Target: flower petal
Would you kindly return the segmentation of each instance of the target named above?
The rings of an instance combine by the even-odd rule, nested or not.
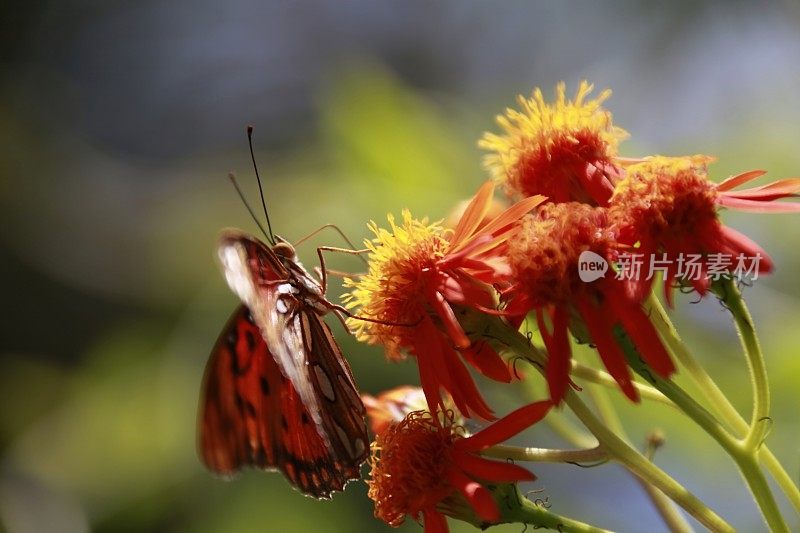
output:
[[[494,182],[488,181],[481,186],[476,194],[466,208],[450,240],[452,246],[451,251],[454,252],[469,242],[465,240],[473,234],[485,217],[489,210],[494,189]]]
[[[670,356],[666,350],[655,328],[650,320],[645,314],[638,302],[634,301],[625,301],[616,291],[610,290],[606,292],[607,299],[616,314],[621,319],[623,326],[647,364],[661,376],[667,378],[677,369]]]
[[[518,465],[502,461],[491,460],[455,449],[452,456],[455,463],[470,476],[474,478],[491,482],[503,482],[532,481],[536,479],[536,476],[528,470]]]
[[[448,533],[449,529],[447,523],[446,518],[434,508],[427,508],[423,510],[423,517],[424,533]]]
[[[718,191],[728,191],[738,186],[753,180],[767,173],[763,170],[753,170],[738,175],[729,177],[721,182],[716,187]]]
[[[727,196],[719,196],[717,203],[720,205],[741,211],[756,213],[793,213],[800,212],[800,203],[791,203],[783,202],[775,203],[758,200],[745,199]]]
[[[587,326],[602,361],[609,372],[618,384],[623,392],[634,402],[639,402],[639,395],[632,383],[632,377],[624,356],[612,333],[612,324],[601,311],[583,298],[577,302],[578,309]]]
[[[721,196],[739,198],[745,198],[768,201],[791,196],[795,196],[800,190],[800,178],[790,178],[772,182],[768,184],[753,188],[736,191],[727,191],[720,194]]]
[[[738,253],[742,253],[749,257],[760,257],[759,268],[759,273],[768,273],[772,272],[774,268],[774,264],[772,260],[765,250],[750,238],[728,226],[721,226],[722,235],[726,242],[725,244]]]
[[[563,399],[570,381],[569,375],[571,356],[571,352],[568,334],[568,316],[566,311],[559,307],[552,312],[553,322],[553,330],[552,335],[542,334],[548,354],[548,359],[545,371],[552,401],[558,403]],[[540,331],[544,324],[540,323]],[[537,319],[541,315],[537,314]]]
[[[459,448],[468,451],[478,451],[507,440],[544,418],[553,405],[553,401],[545,400],[526,405],[512,412],[473,435],[459,442]]]
[[[450,346],[442,345],[442,352],[443,354],[442,363],[450,374],[450,380],[453,388],[458,390],[451,391],[451,395],[459,394],[470,408],[464,411],[459,407],[464,416],[471,417],[473,413],[486,420],[495,420],[496,418],[478,389],[472,377],[462,361],[455,351]]]
[[[433,368],[430,355],[426,354],[421,356],[417,356],[417,362],[420,378],[420,383],[423,390],[429,411],[436,412],[440,409],[444,410],[444,403],[441,396],[440,391],[441,382],[437,377]]]
[[[469,363],[483,375],[499,382],[510,383],[512,379],[511,371],[506,363],[488,343],[484,342],[474,343],[470,348],[465,349],[460,352],[465,359]]]
[[[548,198],[540,195],[536,195],[521,200],[507,209],[478,231],[476,235],[490,234],[495,235],[501,230],[513,224],[524,215],[543,202]]]
[[[447,475],[449,480],[464,496],[477,514],[481,519],[491,523],[497,522],[500,517],[500,511],[490,492],[479,483],[470,479],[463,473],[452,468]]]
[[[463,330],[452,309],[441,293],[433,288],[428,296],[428,301],[442,321],[448,335],[453,341],[458,348],[466,348],[470,345],[470,341]]]

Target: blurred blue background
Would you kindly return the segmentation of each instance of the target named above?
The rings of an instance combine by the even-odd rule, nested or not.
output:
[[[633,135],[622,147],[623,155],[707,153],[720,157],[712,169],[715,179],[760,167],[776,178],[800,175],[800,8],[796,2],[558,2],[272,2],[36,1],[0,6],[0,280],[5,311],[0,326],[0,526],[13,533],[48,531],[382,531],[361,482],[324,504],[294,493],[280,475],[250,472],[229,483],[205,473],[195,453],[195,419],[201,375],[211,345],[235,303],[212,259],[215,239],[223,226],[256,230],[225,176],[236,169],[250,199],[256,199],[244,130],[252,123],[274,227],[292,241],[325,223],[336,222],[356,241],[367,236],[366,223],[408,206],[417,214],[440,218],[486,179],[475,142],[514,96],[540,85],[549,96],[557,80],[565,80],[571,93],[583,77],[615,93],[608,103],[617,123]],[[797,382],[800,377],[800,254],[798,217],[725,214],[728,223],[759,241],[775,258],[779,271],[746,292],[764,343],[774,390],[774,426],[768,441],[796,479],[800,468]],[[759,516],[732,464],[711,440],[660,406],[633,408],[612,392],[634,443],[659,426],[668,438],[655,460],[744,532],[761,530]],[[535,465],[537,497],[548,497],[553,511],[621,531],[659,531],[659,521],[637,483],[617,466],[580,469],[567,465]],[[720,306],[713,299],[694,306],[683,296],[676,311],[685,337],[745,414],[749,407],[749,384],[733,330]],[[337,329],[362,390],[372,392],[417,379],[413,364],[385,364],[380,349],[358,345]],[[567,446],[544,424],[516,439],[528,445]],[[519,388],[486,388],[501,414],[520,402]],[[331,232],[298,250],[307,264],[315,265],[314,243],[340,244]],[[335,256],[332,268],[357,270],[360,263]],[[791,523],[800,529],[796,514],[786,511]]]

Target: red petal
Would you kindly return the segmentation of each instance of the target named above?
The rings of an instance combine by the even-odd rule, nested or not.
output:
[[[467,305],[480,305],[488,307],[493,307],[495,302],[493,296],[489,291],[487,285],[478,281],[472,277],[460,271],[454,271],[450,277],[457,283],[460,288],[461,293],[464,299],[463,303]],[[451,301],[448,297],[447,301]]]
[[[760,254],[759,273],[769,273],[773,271],[774,265],[773,261],[763,248],[762,248],[754,241],[748,237],[734,229],[723,225],[721,229],[723,237],[726,241],[726,245],[749,257],[755,257]]]
[[[747,212],[758,213],[793,213],[800,212],[800,203],[791,203],[783,202],[775,203],[759,200],[744,199],[735,197],[725,196],[720,196],[716,202],[722,206]]]
[[[493,523],[497,522],[500,517],[500,511],[490,492],[484,487],[477,482],[470,479],[464,474],[457,470],[451,469],[447,475],[448,479],[465,497],[479,517],[483,520]]]
[[[478,451],[507,440],[544,418],[553,404],[550,400],[533,403],[522,407],[512,412],[473,435],[459,442],[459,448],[468,451]]]
[[[526,198],[518,202],[507,209],[478,231],[476,235],[491,234],[495,235],[500,230],[513,224],[523,216],[529,212],[534,208],[546,200],[546,197],[539,195]]]
[[[429,302],[441,319],[448,334],[458,348],[465,348],[470,345],[470,341],[461,327],[452,309],[440,292],[432,290],[428,298]]]
[[[599,354],[606,368],[619,385],[622,391],[634,402],[639,402],[639,395],[632,383],[632,377],[623,354],[612,334],[612,324],[601,311],[586,300],[579,300],[578,305],[579,310],[585,322]]]
[[[446,518],[434,508],[427,508],[423,510],[423,517],[424,533],[449,533],[449,529],[447,523]]]
[[[547,338],[543,336],[548,355],[546,370],[546,377],[553,402],[558,403],[563,399],[570,381],[569,375],[571,356],[571,351],[568,334],[568,317],[566,311],[558,307],[553,313],[553,334]]]
[[[487,342],[480,342],[465,350],[462,350],[461,353],[467,361],[483,375],[499,382],[510,383],[513,376],[507,364]]]
[[[766,174],[766,171],[760,170],[753,170],[738,175],[727,178],[717,185],[717,191],[727,191],[754,179]]]
[[[540,335],[542,336],[546,344],[551,337],[552,339],[552,333],[547,330],[547,324],[544,319],[544,310],[541,308],[537,308],[535,311],[536,320]]]
[[[475,383],[461,359],[453,349],[443,344],[442,351],[444,356],[442,361],[449,372],[452,385],[453,390],[451,394],[459,394],[470,409],[461,411],[467,417],[473,416],[470,411],[487,420],[493,420],[496,418],[482,396]]]
[[[437,263],[442,268],[448,268],[459,265],[461,261],[470,256],[478,255],[481,252],[476,252],[477,249],[484,247],[487,243],[492,242],[493,239],[491,235],[486,234],[478,236],[472,237],[455,251],[448,251],[447,255]]]
[[[761,186],[743,190],[722,192],[721,196],[740,198],[758,199],[764,201],[769,201],[777,199],[796,195],[800,190],[800,178],[791,178],[777,181]]]
[[[471,236],[475,231],[483,220],[489,210],[494,189],[494,183],[491,181],[487,181],[480,188],[465,210],[455,229],[451,241],[452,251],[455,251],[468,242],[464,240]]]
[[[676,370],[674,363],[666,350],[653,324],[643,311],[639,303],[635,301],[626,301],[613,290],[608,290],[606,294],[608,300],[617,315],[621,318],[623,326],[633,341],[641,355],[648,364],[652,368],[661,376],[666,378]]]
[[[595,201],[601,206],[607,206],[613,192],[613,186],[603,172],[592,164],[587,163],[585,172],[580,177],[584,188]]]
[[[424,392],[429,411],[434,412],[438,411],[440,407],[444,410],[444,405],[440,393],[440,382],[437,378],[430,360],[430,355],[427,354],[422,356],[417,355],[417,361],[419,372],[421,386]]]
[[[465,472],[470,476],[474,478],[491,482],[503,482],[532,481],[536,479],[536,476],[526,469],[518,465],[506,462],[490,460],[455,449],[452,456],[456,464]]]

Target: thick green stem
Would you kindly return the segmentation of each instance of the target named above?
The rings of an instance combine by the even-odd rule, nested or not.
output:
[[[651,318],[660,335],[671,352],[686,370],[691,380],[696,384],[715,412],[733,430],[743,437],[747,434],[750,426],[734,407],[726,396],[683,342],[656,295],[651,294],[646,303],[651,312]],[[800,490],[773,453],[766,445],[762,445],[758,451],[758,456],[792,504],[796,510],[800,512]]]
[[[772,532],[789,532],[788,528],[782,516],[764,476],[757,464],[755,449],[746,447],[746,441],[741,441],[733,436],[720,424],[716,418],[671,380],[666,380],[654,374],[643,360],[624,331],[617,327],[616,337],[633,369],[669,398],[688,416],[721,445],[736,463]]]
[[[673,533],[688,533],[692,531],[691,527],[672,501],[662,492],[639,477],[633,476],[648,496],[662,519]],[[607,426],[620,437],[629,442],[630,440],[606,390],[595,384],[590,384],[588,389],[600,417]],[[646,388],[654,391],[663,398],[666,403],[674,407],[677,406],[655,389],[646,385],[635,383],[639,389]],[[647,456],[648,460],[652,461],[652,456]],[[616,389],[616,382],[611,378]]]
[[[611,456],[643,480],[657,488],[689,513],[705,526],[713,531],[734,532],[733,528],[700,500],[689,491],[679,484],[646,458],[642,454],[612,432],[595,416],[573,391],[569,391],[565,399],[566,403],[596,437],[601,444]]]
[[[543,421],[548,425],[552,431],[567,442],[576,447],[581,448],[591,448],[597,445],[597,441],[594,436],[587,432],[581,427],[567,419],[564,413],[557,410],[551,410]]]
[[[566,533],[610,533],[609,531],[565,517],[555,514],[544,508],[517,494],[518,505],[502,510],[502,522],[530,524],[538,528],[544,528]]]
[[[770,395],[766,366],[751,316],[737,287],[733,280],[723,280],[714,285],[714,291],[730,311],[735,322],[750,373],[753,393],[753,409],[750,426],[744,441],[745,449],[754,450],[760,447],[769,429]]]
[[[609,429],[603,422],[599,420],[574,391],[569,390],[564,401],[586,427],[596,438],[607,454],[646,482],[653,485],[678,504],[701,523],[712,531],[729,532],[734,531],[732,527],[698,498]],[[475,326],[486,338],[498,340],[520,355],[538,363],[537,367],[543,368],[546,361],[542,354],[533,348],[525,336],[513,330],[500,320],[485,315],[479,318],[484,327]]]
[[[576,377],[590,382],[608,387],[615,390],[619,390],[616,382],[612,376],[606,372],[582,364],[573,360],[571,374]],[[634,382],[633,385],[639,393],[642,398],[652,400],[672,407],[676,407],[672,402],[656,389],[644,383]]]

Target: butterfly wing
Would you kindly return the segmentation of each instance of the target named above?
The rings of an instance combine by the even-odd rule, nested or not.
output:
[[[279,364],[286,361],[286,367],[282,367],[312,417],[334,460],[336,468],[347,473],[349,479],[358,479],[360,466],[366,459],[368,438],[365,420],[365,409],[358,393],[350,368],[328,326],[312,306],[299,300],[288,290],[265,291],[265,308],[269,311],[262,329],[266,341]],[[255,315],[256,322],[260,322],[259,316]]]
[[[230,476],[245,466],[281,470],[291,483],[304,493],[319,498],[328,498],[333,491],[342,490],[348,480],[358,478],[360,461],[356,464],[348,460],[342,460],[331,448],[290,380],[283,375],[246,306],[242,305],[236,310],[217,341],[206,369],[200,412],[200,455],[206,467],[220,474]]]
[[[312,311],[303,310],[297,318],[300,322],[305,352],[306,367],[313,387],[321,404],[322,427],[326,429],[331,445],[342,462],[343,467],[350,466],[353,477],[358,477],[359,466],[366,460],[368,437],[365,420],[366,411],[357,389],[348,363],[343,355],[328,326],[319,315]]]
[[[200,432],[199,449],[202,460],[209,469],[223,475],[231,475],[245,465],[252,465],[264,468],[274,467],[277,463],[275,451],[278,445],[274,422],[267,415],[275,401],[269,393],[274,387],[274,369],[270,368],[268,350],[246,306],[241,305],[234,313],[227,323],[214,347],[206,368],[201,396],[199,427]]]

